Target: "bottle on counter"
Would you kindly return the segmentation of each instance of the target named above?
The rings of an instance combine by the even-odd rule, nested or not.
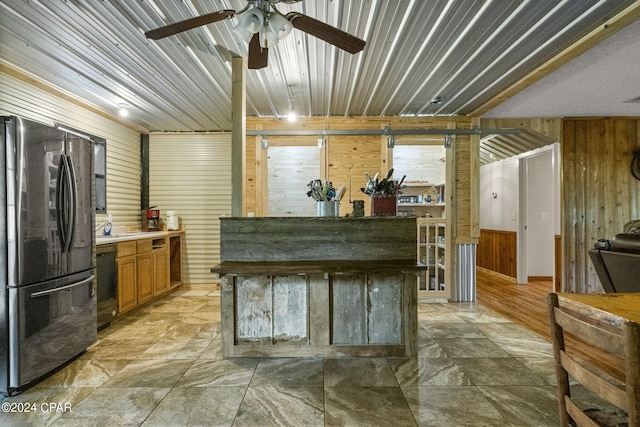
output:
[[[107,219],[104,225],[104,234],[105,236],[109,236],[111,235],[112,225],[112,216],[113,215],[109,214],[107,215]]]

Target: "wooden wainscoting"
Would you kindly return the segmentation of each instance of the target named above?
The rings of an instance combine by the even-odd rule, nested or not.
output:
[[[477,250],[477,266],[513,278],[517,278],[517,233],[509,231],[481,229],[480,238]]]

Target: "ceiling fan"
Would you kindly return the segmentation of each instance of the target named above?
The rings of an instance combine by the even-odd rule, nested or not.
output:
[[[298,12],[291,12],[285,15],[276,10],[275,3],[293,4],[303,0],[247,0],[247,6],[241,10],[223,10],[184,20],[145,32],[147,38],[157,40],[201,26],[231,18],[240,14],[239,21],[234,30],[244,41],[249,43],[248,52],[248,69],[260,69],[267,66],[268,58],[268,49],[276,44],[290,33],[293,27],[312,35],[352,54],[358,53],[364,49],[366,42],[337,28]]]

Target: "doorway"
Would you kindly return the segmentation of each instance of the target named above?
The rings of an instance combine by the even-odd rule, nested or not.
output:
[[[519,200],[518,253],[517,284],[524,284],[534,280],[554,281],[555,267],[555,237],[559,232],[559,179],[558,144],[554,144],[523,156],[519,160]]]

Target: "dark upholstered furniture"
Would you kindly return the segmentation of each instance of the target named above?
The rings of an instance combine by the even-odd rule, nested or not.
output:
[[[599,278],[606,293],[614,293],[640,292],[640,234],[623,233],[617,235],[611,240],[598,240],[595,244],[593,249],[589,250],[589,254]]]

